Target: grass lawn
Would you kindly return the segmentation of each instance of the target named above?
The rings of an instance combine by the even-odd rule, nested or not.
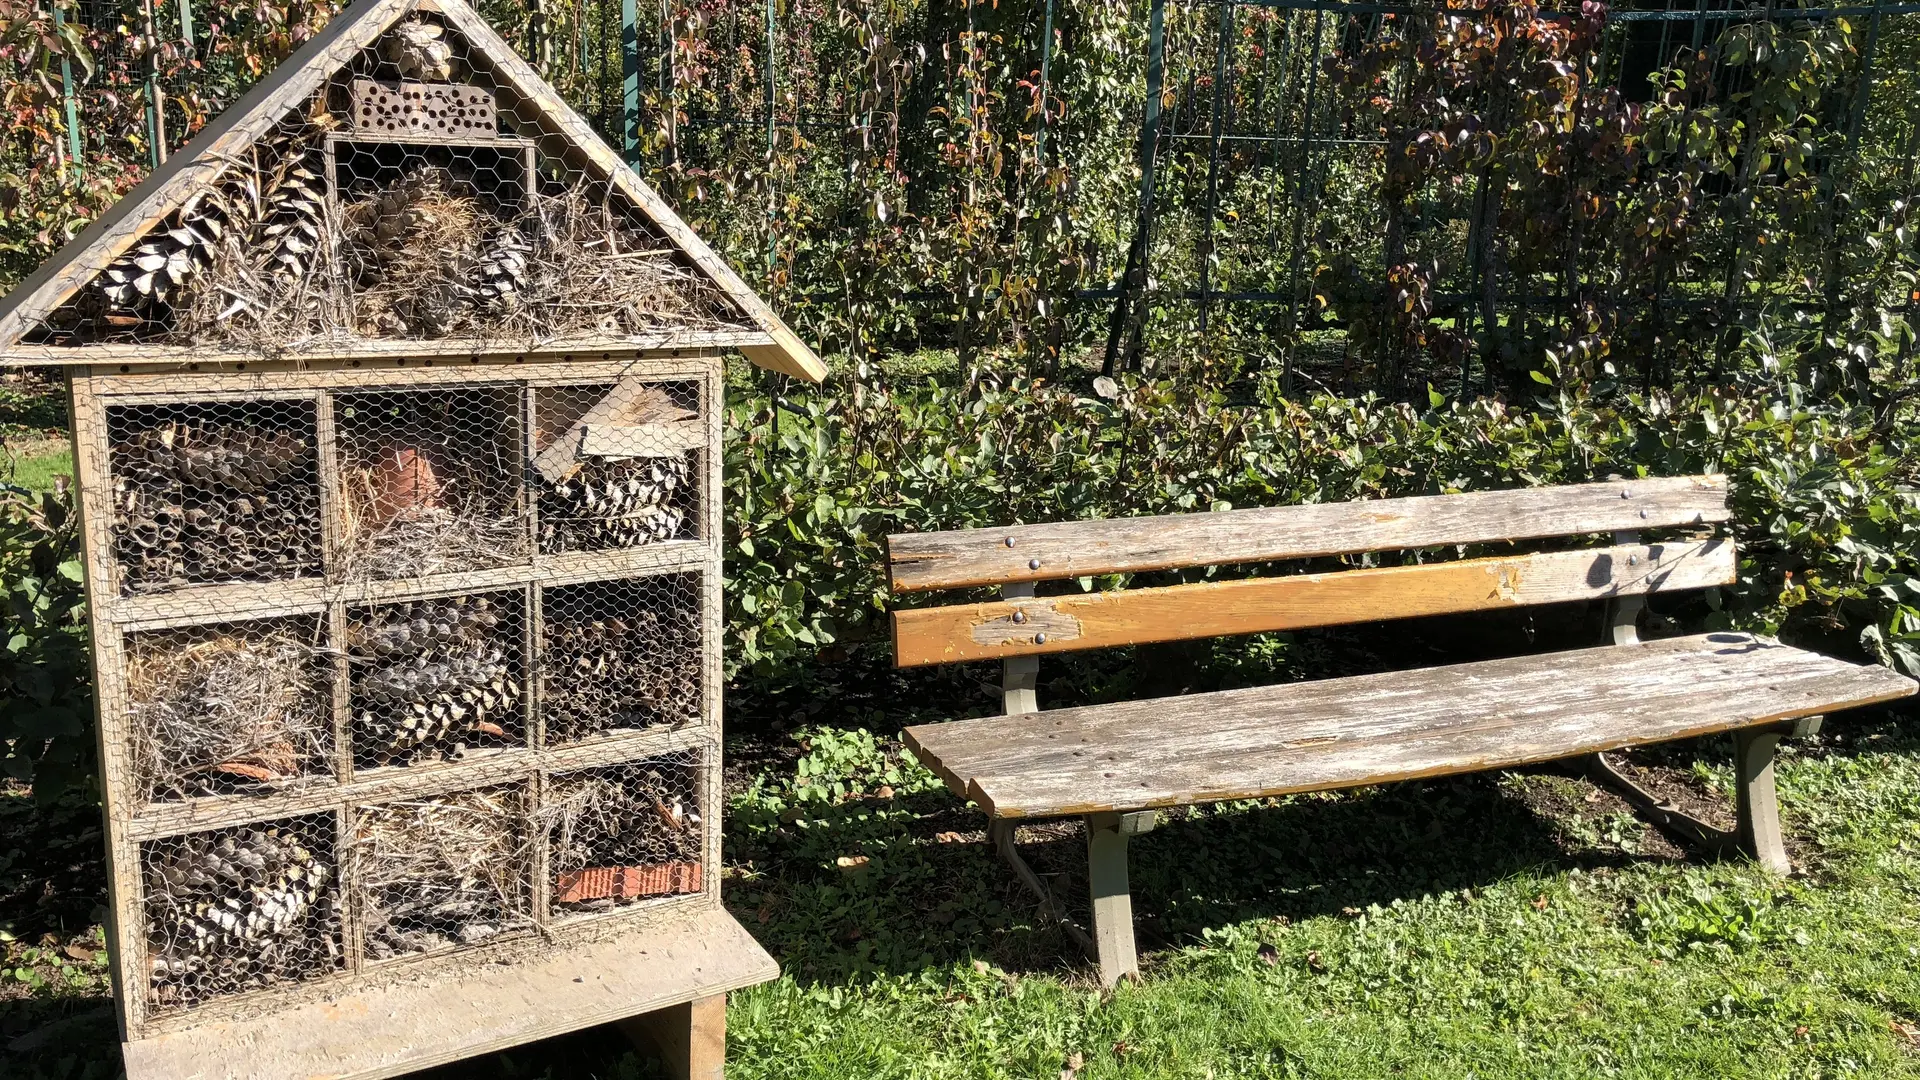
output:
[[[1830,734],[1788,750],[1779,777],[1799,875],[1783,882],[1743,864],[1694,861],[1585,781],[1551,770],[1403,784],[1340,796],[1313,796],[1181,814],[1135,844],[1136,903],[1148,952],[1145,981],[1107,995],[985,846],[982,820],[855,716],[814,715],[798,730],[734,747],[727,902],[784,963],[781,980],[735,996],[730,1008],[731,1078],[1116,1077],[1920,1077],[1920,725],[1912,715],[1852,714],[1829,724]],[[96,926],[99,883],[90,815],[73,807],[42,813],[17,789],[0,801],[0,888],[12,933],[0,987],[0,1076],[115,1076],[113,1032]],[[613,1036],[599,1030],[432,1072],[436,1080],[655,1076]],[[1725,746],[1711,740],[1633,758],[1649,781],[1680,800],[1721,799],[1729,786]],[[1040,868],[1058,870],[1063,893],[1084,895],[1073,827],[1023,836]]]
[[[70,441],[63,435],[52,437],[31,435],[6,439],[3,472],[0,478],[33,491],[48,491],[54,489],[56,478],[64,477],[70,480],[74,474]]]

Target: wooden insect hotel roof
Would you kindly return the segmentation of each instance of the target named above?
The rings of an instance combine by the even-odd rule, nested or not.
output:
[[[821,361],[746,283],[462,0],[358,0],[0,302],[0,366],[88,363],[161,364],[193,359],[459,356],[476,352],[625,353],[696,348],[736,350],[759,366],[816,382],[826,375]],[[587,237],[574,221],[571,251],[507,253],[531,261],[537,276],[569,278],[577,291],[594,291],[595,310],[583,310],[551,280],[520,301],[519,317],[396,321],[362,317],[339,287],[362,268],[350,264],[367,211],[352,202],[351,178],[324,175],[350,143],[370,162],[393,163],[375,145],[425,147],[451,140],[524,168],[517,204],[506,208],[521,226],[565,212],[567,199],[600,212],[605,234]],[[621,293],[646,285],[624,240],[659,249],[696,295],[678,311],[620,310]],[[455,188],[475,181],[435,164],[426,180]],[[336,221],[301,220],[308,206],[344,216]]]

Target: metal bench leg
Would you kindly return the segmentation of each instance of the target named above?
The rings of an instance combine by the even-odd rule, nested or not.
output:
[[[1738,819],[1736,834],[1739,848],[1770,871],[1784,875],[1792,870],[1784,845],[1778,815],[1773,769],[1774,752],[1782,734],[1779,730],[1747,729],[1735,734],[1735,776]]]
[[[1157,820],[1154,811],[1127,813],[1100,813],[1087,816],[1090,887],[1094,944],[1103,986],[1111,987],[1127,976],[1138,977],[1138,967],[1127,865],[1128,836],[1149,832]]]

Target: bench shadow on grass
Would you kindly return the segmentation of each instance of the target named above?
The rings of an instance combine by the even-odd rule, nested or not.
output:
[[[1570,845],[1554,823],[1491,775],[1475,775],[1267,803],[1171,813],[1156,830],[1131,842],[1130,866],[1137,928],[1143,950],[1189,941],[1205,928],[1256,918],[1306,919],[1435,892],[1483,887],[1524,871],[1627,864],[1638,857],[1611,848]],[[798,982],[834,984],[862,974],[904,974],[982,958],[1009,972],[1092,978],[1088,962],[1065,934],[1047,924],[1038,904],[985,842],[983,815],[941,791],[898,800],[913,817],[903,830],[911,840],[875,855],[857,874],[810,873],[792,867],[762,888],[732,889],[727,903]],[[1083,925],[1087,914],[1084,832],[1076,821],[1022,827],[1021,851]],[[809,825],[809,841],[817,849],[873,850],[855,813],[843,825],[830,816]]]

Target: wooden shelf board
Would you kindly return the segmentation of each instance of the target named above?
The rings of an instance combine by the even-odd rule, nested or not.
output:
[[[457,977],[397,981],[244,1019],[212,1022],[122,1044],[128,1080],[279,1080],[295,1076],[318,1080],[377,1080],[745,988],[778,976],[778,964],[725,909],[713,906],[591,942],[558,947],[552,953],[515,963],[481,965]]]
[[[102,606],[107,620],[127,630],[150,630],[269,617],[318,613],[337,602],[353,606],[504,590],[535,582],[550,586],[703,570],[713,550],[705,538],[688,538],[619,549],[530,556],[529,560],[504,566],[412,578],[330,583],[318,576],[274,582],[240,582],[182,586],[176,589],[115,598]]]
[[[355,338],[328,339],[297,345],[271,356],[248,350],[135,342],[70,345],[16,345],[0,348],[0,367],[59,365],[149,366],[164,365],[202,371],[233,364],[299,364],[334,361],[377,367],[383,364],[401,366],[436,360],[464,361],[492,357],[531,357],[553,359],[564,357],[625,356],[697,350],[734,350],[767,346],[773,339],[764,331],[748,328],[663,330],[643,335],[516,340],[505,338],[470,339],[390,340]]]

